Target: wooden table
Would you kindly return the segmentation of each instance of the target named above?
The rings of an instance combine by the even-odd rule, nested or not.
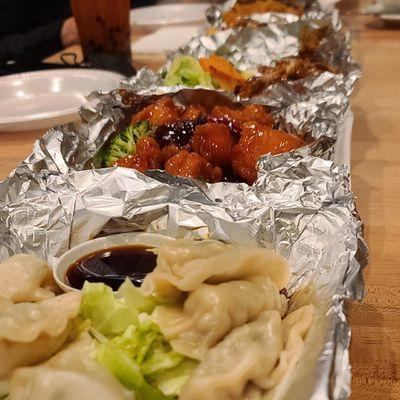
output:
[[[351,18],[352,23],[354,56],[360,61],[363,67],[363,77],[352,100],[355,117],[352,145],[352,185],[357,198],[358,210],[365,222],[365,236],[370,248],[370,262],[365,272],[367,294],[363,302],[349,305],[349,312],[352,331],[352,342],[350,355],[353,375],[353,400],[369,400],[400,399],[400,246],[397,242],[400,238],[400,159],[399,155],[400,137],[400,80],[397,74],[400,57],[400,30],[380,28],[372,22],[366,27],[367,17]]]
[[[365,272],[367,293],[363,303],[348,305],[353,339],[350,353],[353,373],[353,391],[352,400],[371,400],[400,399],[400,265],[400,244],[396,242],[400,239],[400,158],[399,154],[400,136],[400,80],[398,74],[400,55],[400,30],[386,29],[367,25],[369,18],[353,16],[348,19],[351,24],[354,42],[354,55],[363,65],[364,75],[352,100],[355,119],[352,147],[352,181],[357,200],[358,208],[366,226],[365,236],[371,251],[370,265]],[[0,178],[4,178],[16,164],[30,153],[33,142],[44,132],[0,133]],[[156,67],[161,60],[154,58],[148,60]],[[143,64],[147,58],[142,56],[139,60]]]

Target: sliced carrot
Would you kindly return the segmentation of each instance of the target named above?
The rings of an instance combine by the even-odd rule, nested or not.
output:
[[[205,71],[210,73],[212,77],[223,89],[233,91],[238,84],[242,83],[246,80],[242,75],[230,62],[223,58],[216,55],[213,55],[208,58],[200,58],[199,60],[200,64]]]

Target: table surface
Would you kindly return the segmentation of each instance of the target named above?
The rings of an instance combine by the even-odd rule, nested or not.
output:
[[[353,400],[400,399],[400,270],[399,266],[400,254],[400,246],[397,242],[400,238],[400,158],[398,153],[400,142],[400,104],[399,100],[400,86],[400,79],[395,76],[400,59],[400,29],[383,29],[361,16],[352,19],[353,49],[354,57],[361,62],[363,69],[363,77],[352,99],[352,105],[355,116],[352,144],[352,185],[357,198],[357,208],[365,223],[365,236],[370,249],[370,262],[365,271],[366,285],[366,295],[362,303],[354,303],[349,306],[350,323],[352,331],[352,341],[350,354],[353,377]]]
[[[371,18],[352,15],[345,18],[351,27],[353,38],[353,50],[355,58],[359,60],[363,67],[363,77],[352,99],[352,105],[355,116],[352,145],[352,183],[357,199],[358,210],[365,222],[365,236],[371,252],[370,263],[365,271],[366,285],[366,296],[362,303],[349,304],[349,314],[352,331],[352,341],[350,354],[353,377],[351,400],[400,399],[400,269],[398,265],[400,258],[400,246],[397,242],[400,238],[400,160],[399,153],[400,137],[398,133],[400,125],[400,79],[395,75],[399,69],[400,53],[400,30],[380,27],[372,22]],[[31,152],[34,141],[42,135],[43,131],[18,133],[0,133],[0,179],[4,178],[17,164]],[[161,56],[135,55],[137,66],[149,64],[156,68],[163,61]]]

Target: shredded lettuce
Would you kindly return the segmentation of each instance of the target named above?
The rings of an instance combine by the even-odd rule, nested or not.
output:
[[[179,396],[182,388],[191,374],[197,366],[198,362],[191,359],[186,358],[175,367],[161,372],[150,377],[150,381],[162,391],[165,395],[174,396]]]
[[[124,283],[120,287],[115,297],[124,299],[126,305],[130,307],[135,309],[140,312],[144,312],[150,314],[160,302],[156,297],[152,296],[144,296],[139,288],[135,287],[129,279],[126,279]]]
[[[143,295],[139,289],[135,287],[129,279],[126,279],[115,295],[110,287],[101,283],[95,283],[85,282],[83,289],[83,297],[81,307],[81,317],[91,320],[91,326],[104,335],[116,335],[121,334],[131,325],[138,325],[138,316],[140,312],[146,312],[151,313],[160,302],[154,297],[148,297]]]
[[[119,349],[116,345],[111,342],[101,345],[97,355],[97,360],[102,364],[125,386],[130,390],[134,390],[136,399],[139,400],[168,400],[170,397],[165,396],[162,392],[154,387],[145,380],[139,366],[128,356],[130,355],[123,350]]]
[[[164,81],[165,85],[170,86],[181,85],[190,87],[199,86],[213,88],[213,84],[211,78],[209,74],[203,70],[199,62],[195,58],[188,56],[180,56],[175,58],[166,76]]]
[[[85,283],[83,290],[83,298],[81,306],[81,318],[85,318],[90,321],[90,332],[99,342],[96,358],[101,363],[109,370],[128,388],[135,391],[137,399],[163,400],[178,396],[189,375],[197,365],[197,362],[175,352],[162,333],[158,326],[149,315],[160,302],[154,297],[147,297],[127,279],[116,294],[111,288],[101,283]]]
[[[133,308],[126,305],[123,299],[116,299],[111,288],[101,283],[93,283],[85,282],[83,289],[83,296],[81,306],[81,316],[91,321],[92,327],[104,335],[117,335],[122,333],[131,325],[137,325],[139,312]]]
[[[139,364],[141,364],[142,370],[145,375],[150,375],[176,366],[183,361],[185,357],[173,351],[170,345],[162,334],[157,324],[153,322],[150,316],[146,314],[140,314],[139,319],[139,324],[134,333],[135,339],[140,344],[140,348],[137,352],[136,359]]]
[[[162,334],[157,324],[154,323],[148,314],[142,313],[138,317],[139,322],[137,326],[131,326],[121,335],[110,340],[112,344],[126,355],[138,366],[145,379],[160,389],[164,394],[172,396],[178,396],[190,372],[197,366],[197,362],[191,360],[175,352]]]
[[[155,376],[164,371],[177,366],[184,360],[183,356],[171,350],[170,347],[158,340],[152,347],[150,347],[147,353],[147,358],[143,361],[142,365],[142,369],[143,373],[147,376]]]

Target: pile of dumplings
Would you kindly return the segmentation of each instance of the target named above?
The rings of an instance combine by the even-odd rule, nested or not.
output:
[[[200,400],[269,399],[276,398],[280,384],[300,359],[305,339],[313,321],[313,304],[288,312],[288,300],[282,293],[290,278],[290,270],[286,259],[272,251],[258,248],[250,249],[238,248],[212,240],[196,241],[180,238],[157,248],[157,268],[144,279],[141,290],[144,294],[162,298],[164,302],[153,311],[152,318],[176,352],[200,362],[183,387],[179,400]],[[79,335],[72,334],[75,319],[79,316],[81,292],[59,294],[46,264],[31,256],[18,255],[0,263],[0,378],[8,381],[7,400],[41,399],[50,400],[61,398],[66,400],[95,398],[103,400],[136,398],[112,374],[92,358],[95,341],[87,332]]]
[[[155,294],[169,300],[173,304],[158,306],[153,314],[153,318],[169,341],[175,351],[200,361],[199,365],[185,385],[179,398],[183,400],[205,400],[260,399],[272,398],[277,386],[298,361],[304,346],[304,339],[313,321],[313,305],[308,305],[287,314],[287,298],[279,293],[289,282],[290,270],[286,259],[271,250],[236,248],[214,240],[195,241],[182,239],[174,241],[158,249],[157,268],[143,281],[142,290],[147,294]]]
[[[34,364],[45,360],[63,346],[70,332],[71,328],[70,321],[78,315],[80,306],[80,293],[71,293],[55,296],[57,289],[52,279],[51,271],[47,264],[33,257],[26,255],[16,255],[0,264],[0,374],[0,379],[6,378],[14,368],[24,365]]]
[[[95,342],[88,334],[84,334],[76,341],[65,346],[71,339],[73,328],[73,320],[79,315],[81,300],[81,292],[72,292],[61,294],[53,279],[51,268],[45,263],[32,256],[20,254],[12,257],[0,263],[0,399],[7,395],[6,400],[54,400],[58,399],[73,400],[95,398],[99,400],[113,400],[134,399],[114,377],[103,367],[90,357]]]

